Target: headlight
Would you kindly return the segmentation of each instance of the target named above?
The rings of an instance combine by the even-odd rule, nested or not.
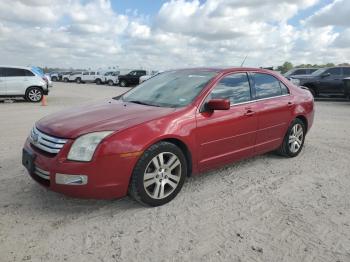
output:
[[[69,152],[68,157],[69,160],[81,161],[85,161],[86,162],[91,160],[96,148],[101,141],[107,136],[112,133],[114,132],[112,131],[102,131],[104,132],[99,132],[91,133],[84,135],[75,140]]]

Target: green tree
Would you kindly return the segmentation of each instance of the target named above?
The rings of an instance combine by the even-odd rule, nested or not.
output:
[[[277,70],[281,72],[283,74],[287,72],[288,71],[293,68],[293,64],[290,62],[286,61],[282,66],[278,66]]]

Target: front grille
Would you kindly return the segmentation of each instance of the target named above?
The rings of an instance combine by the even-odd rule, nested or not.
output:
[[[49,172],[37,167],[35,167],[34,173],[38,176],[46,180],[50,180],[50,174]]]
[[[59,152],[63,147],[67,141],[66,139],[57,138],[43,133],[40,131],[34,126],[31,132],[30,137],[30,142],[33,146],[38,148],[48,153],[55,154],[59,153]]]

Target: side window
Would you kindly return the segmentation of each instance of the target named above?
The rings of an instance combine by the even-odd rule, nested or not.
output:
[[[32,72],[28,70],[23,70],[25,71],[25,75],[28,76],[34,76],[33,72]]]
[[[83,75],[89,75],[89,73],[88,72],[84,72]]]
[[[289,90],[287,86],[281,82],[280,81],[280,86],[282,91],[282,95],[286,95],[289,94]]]
[[[330,73],[330,75],[341,75],[341,68],[331,68],[325,71],[327,72],[324,73]]]
[[[302,75],[306,74],[306,70],[304,69],[298,69],[297,71],[296,69],[295,75]]]
[[[99,75],[101,73],[97,72],[96,75]]]
[[[278,80],[273,76],[268,74],[254,73],[253,72],[252,77],[254,84],[256,94],[256,98],[259,99],[267,98],[281,95],[282,93],[281,87],[280,85],[280,81]]]
[[[344,67],[343,70],[343,74],[348,77],[350,76],[350,67]]]
[[[95,75],[95,72],[90,72],[90,75]]]
[[[24,69],[12,68],[7,68],[6,71],[6,76],[9,77],[21,77],[26,76],[26,74]]]
[[[5,68],[0,68],[0,77],[5,77],[6,76],[5,73]]]
[[[238,73],[229,75],[221,79],[212,91],[208,99],[230,99],[231,104],[235,104],[250,101],[251,97],[250,87],[247,75],[246,73]]]

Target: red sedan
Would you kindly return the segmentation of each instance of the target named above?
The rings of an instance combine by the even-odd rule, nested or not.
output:
[[[268,70],[249,68],[239,68],[225,69],[207,68],[168,71],[152,78],[121,96],[94,105],[77,107],[45,117],[36,123],[24,145],[22,162],[32,178],[42,185],[54,191],[75,197],[98,198],[118,198],[129,194],[142,203],[153,206],[165,204],[174,198],[181,189],[186,177],[245,158],[271,151],[276,151],[287,157],[296,157],[302,149],[306,133],[312,127],[314,115],[314,106],[313,97],[309,91],[295,86],[279,74]]]

